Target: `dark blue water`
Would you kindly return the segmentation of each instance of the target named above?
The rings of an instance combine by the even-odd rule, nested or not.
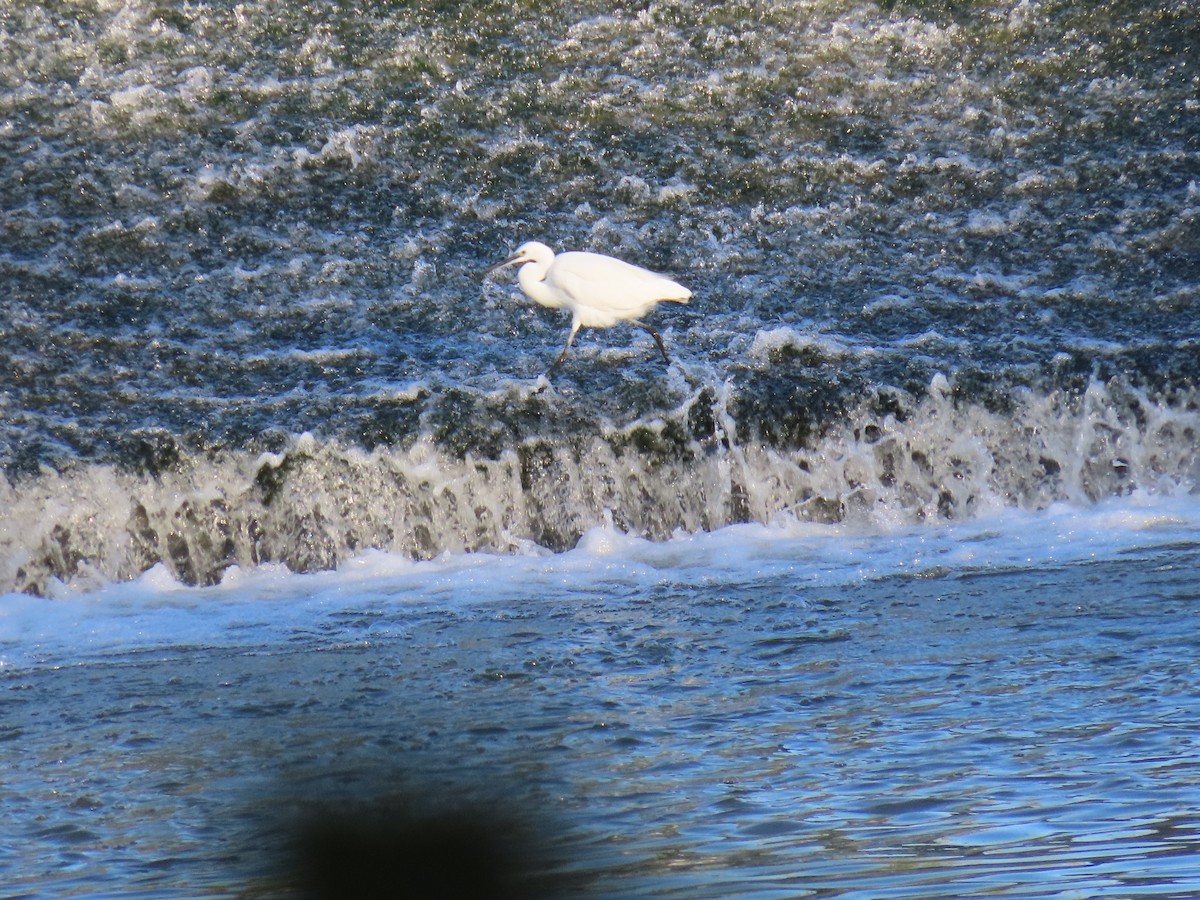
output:
[[[450,876],[413,849],[424,830],[455,822],[469,858],[502,848],[512,866],[498,870],[534,896],[1190,896],[1200,889],[1200,807],[1196,773],[1200,688],[1196,678],[1196,543],[1140,549],[1120,558],[1013,569],[890,577],[819,589],[782,574],[712,579],[677,568],[657,583],[565,576],[560,594],[505,584],[500,598],[459,603],[403,588],[330,592],[325,617],[281,642],[260,645],[253,629],[234,647],[170,645],[67,665],[10,671],[4,677],[6,768],[2,801],[12,824],[0,861],[13,895],[289,896],[312,882],[306,860],[343,835],[362,849],[328,864],[349,880],[376,866],[398,880]]]

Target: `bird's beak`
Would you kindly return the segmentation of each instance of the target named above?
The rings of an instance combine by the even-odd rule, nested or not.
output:
[[[489,267],[483,274],[485,276],[493,272],[513,264],[524,261],[522,256],[519,252],[512,255],[506,259]]]

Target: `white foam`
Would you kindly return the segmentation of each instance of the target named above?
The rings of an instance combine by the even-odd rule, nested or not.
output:
[[[969,215],[964,230],[969,234],[983,236],[991,236],[1009,233],[1012,229],[1012,225],[1005,217],[993,212],[982,210],[973,210]]]
[[[945,577],[996,570],[1031,569],[1120,557],[1158,547],[1200,543],[1200,498],[1188,495],[1170,497],[1140,492],[1091,506],[1057,504],[1037,514],[1005,507],[971,521],[934,528],[908,525],[887,530],[816,524],[783,517],[771,525],[734,525],[709,533],[682,533],[659,543],[625,533],[610,523],[588,529],[574,550],[553,555],[531,545],[527,554],[446,553],[426,562],[376,550],[349,559],[336,571],[297,576],[278,565],[228,569],[221,584],[207,588],[184,588],[159,564],[132,582],[50,599],[11,594],[0,598],[0,668],[65,664],[146,649],[271,645],[300,633],[336,632],[335,618],[348,612],[391,610],[388,628],[403,628],[404,607],[498,608],[534,603],[561,603],[602,590],[637,595],[668,585],[683,592],[783,578],[800,594],[880,578],[935,575]]]
[[[376,154],[376,129],[370,126],[356,125],[333,132],[316,155],[316,159],[323,162],[342,159],[349,162],[352,169],[356,169],[365,162],[372,161]]]
[[[768,525],[788,520],[843,523],[869,531],[977,518],[1010,505],[1035,510],[1066,500],[1082,505],[1140,488],[1167,496],[1186,494],[1200,479],[1194,436],[1200,417],[1189,409],[1158,404],[1130,390],[1095,383],[1079,398],[1029,393],[1004,411],[961,403],[950,380],[937,373],[918,407],[899,415],[863,407],[827,429],[813,446],[775,447],[739,440],[728,387],[688,389],[683,368],[675,369],[682,406],[597,436],[583,447],[549,440],[531,448],[516,443],[493,456],[455,455],[427,436],[407,445],[366,450],[302,434],[283,453],[256,455],[233,452],[186,458],[152,477],[99,464],[0,485],[0,501],[9,513],[0,524],[0,585],[58,595],[135,577],[159,559],[189,582],[208,582],[229,567],[271,558],[305,571],[335,566],[366,546],[416,558],[448,552],[491,551],[520,554],[537,539],[556,547],[612,517],[635,535],[661,541],[678,532],[706,532],[743,519]],[[495,384],[491,401],[519,403],[543,384],[514,382]],[[712,437],[689,440],[685,429],[697,402],[712,415]],[[681,438],[689,443],[682,457],[625,452],[645,440],[666,450]],[[786,327],[768,332],[759,349],[806,338]],[[263,480],[263,466],[280,469],[279,477]],[[836,343],[821,349],[831,356],[842,350]]]
[[[827,357],[845,356],[850,353],[849,347],[842,341],[827,335],[815,335],[791,326],[782,326],[757,331],[749,350],[750,358],[761,361],[785,348],[798,351],[814,350]]]

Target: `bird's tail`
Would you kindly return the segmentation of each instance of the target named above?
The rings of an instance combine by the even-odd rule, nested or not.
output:
[[[659,298],[662,301],[675,302],[683,304],[687,304],[692,296],[692,292],[686,288],[673,282],[669,282],[670,289]]]

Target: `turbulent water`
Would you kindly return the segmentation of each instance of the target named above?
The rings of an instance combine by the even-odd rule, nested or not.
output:
[[[1198,687],[1182,661],[1194,655],[1200,428],[1200,8],[1196,3],[759,0],[548,4],[3,0],[0,19],[0,663],[15,724],[0,724],[21,838],[0,840],[0,877],[27,893],[270,893],[233,849],[265,829],[215,824],[287,789],[255,779],[273,753],[291,778],[313,767],[312,745],[334,741],[323,770],[371,795],[401,749],[411,754],[403,783],[422,794],[460,753],[566,828],[541,869],[557,887],[634,895],[1024,895],[1200,894],[1192,775]],[[553,380],[545,378],[569,325],[484,269],[530,239],[617,256],[672,276],[695,296],[652,312],[672,362],[636,327],[583,332]],[[492,694],[498,676],[520,675],[517,700]],[[222,747],[200,769],[182,763],[207,745]],[[629,729],[597,744],[610,714]],[[263,684],[261,703],[228,686]],[[543,770],[524,751],[564,758]],[[39,774],[64,759],[63,782]]]

